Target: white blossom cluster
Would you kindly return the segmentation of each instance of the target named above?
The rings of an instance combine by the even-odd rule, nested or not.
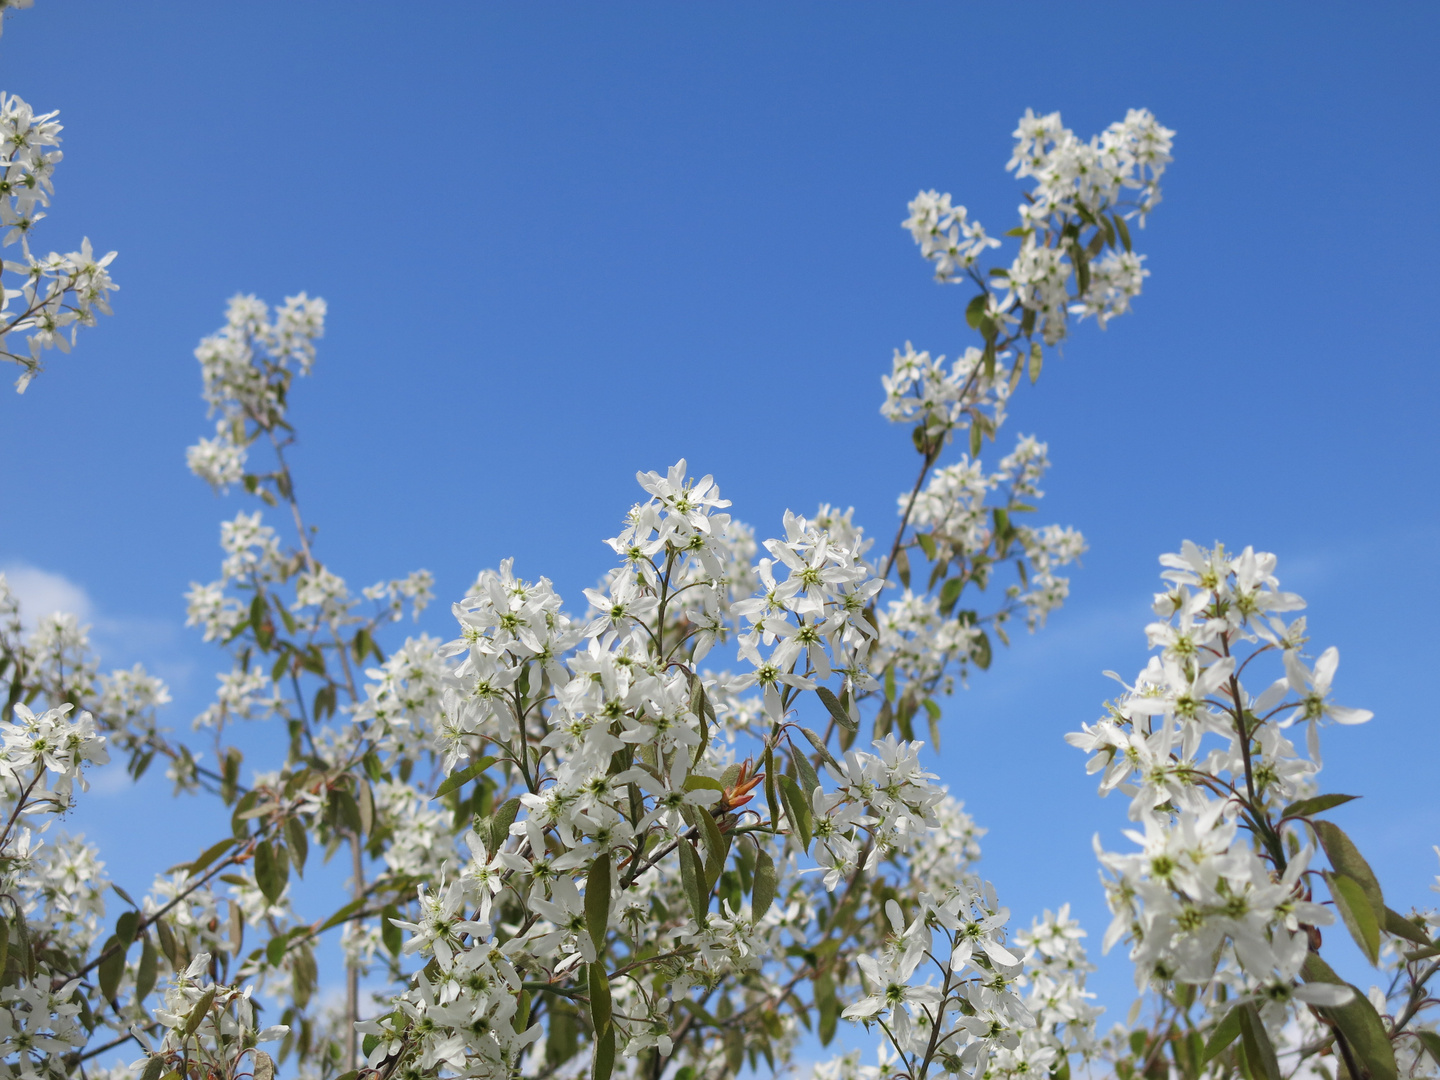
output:
[[[1059,112],[1039,117],[1028,109],[1015,132],[1016,144],[1007,168],[1036,184],[1019,208],[1020,248],[1008,266],[994,269],[993,279],[1008,290],[1003,299],[994,294],[977,264],[986,251],[1001,246],[944,193],[922,191],[910,204],[911,215],[904,223],[941,282],[971,281],[982,289],[982,312],[997,329],[1016,325],[1017,311],[1038,322],[1046,345],[1058,344],[1067,334],[1067,315],[1094,316],[1102,328],[1115,316],[1127,313],[1147,274],[1141,256],[1132,251],[1127,220],[1137,220],[1141,227],[1161,199],[1160,180],[1171,157],[1174,132],[1161,126],[1147,110],[1134,110],[1085,143],[1062,124]],[[1088,241],[1081,243],[1086,229],[1094,230]]]
[[[1305,834],[1289,829],[1284,843],[1268,821],[1315,792],[1314,777],[1320,767],[1319,728],[1326,721],[1355,725],[1371,718],[1370,712],[1336,705],[1329,696],[1339,654],[1328,648],[1311,667],[1302,658],[1306,621],[1284,616],[1304,606],[1299,596],[1279,590],[1274,556],[1247,548],[1238,553],[1186,543],[1179,554],[1162,558],[1168,588],[1154,599],[1158,620],[1146,629],[1157,654],[1102,719],[1067,738],[1092,756],[1088,768],[1101,774],[1101,792],[1119,789],[1131,796],[1130,817],[1140,828],[1126,832],[1139,849],[1132,853],[1101,853],[1114,920],[1105,937],[1106,948],[1128,937],[1140,985],[1158,979],[1228,988],[1233,995],[1253,997],[1271,1027],[1284,1026],[1291,1000],[1316,1005],[1342,1005],[1351,992],[1341,987],[1299,980],[1314,928],[1334,922],[1333,911],[1311,900],[1306,874],[1317,848]],[[1287,735],[1298,728],[1305,736],[1309,755],[1301,755]],[[1261,675],[1265,659],[1282,668],[1280,677],[1267,683]]]
[[[0,228],[6,229],[2,245],[21,244],[22,260],[4,260],[2,269],[20,277],[19,288],[5,287],[0,295],[0,357],[20,365],[22,372],[15,386],[21,393],[41,369],[41,354],[52,346],[68,353],[79,327],[95,325],[97,313],[110,314],[108,295],[117,289],[107,270],[116,252],[96,258],[87,237],[78,251],[37,256],[30,249],[30,235],[36,223],[44,217],[53,191],[53,171],[63,155],[57,148],[62,128],[55,120],[57,113],[36,114],[30,105],[15,95],[0,93]],[[15,352],[9,343],[11,334],[25,337],[25,352]]]
[[[315,355],[314,342],[324,334],[325,301],[302,294],[290,297],[272,315],[267,305],[253,296],[236,295],[229,303],[226,325],[217,333],[204,339],[194,353],[202,368],[204,396],[212,414],[219,413],[214,439],[203,438],[187,450],[187,464],[195,474],[220,491],[244,480],[249,445],[261,430],[271,434],[285,414],[291,375],[309,374]]]

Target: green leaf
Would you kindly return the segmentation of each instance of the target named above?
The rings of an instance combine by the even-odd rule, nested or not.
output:
[[[335,912],[318,928],[317,933],[323,932],[333,927],[349,921],[356,913],[363,909],[365,902],[364,897],[350,901]]]
[[[827,971],[816,977],[813,984],[813,996],[819,1012],[819,1021],[818,1034],[822,1045],[828,1045],[835,1035],[839,1011],[833,979]]]
[[[774,766],[772,749],[767,741],[764,752],[764,788],[772,827],[778,824],[779,810],[774,779]]]
[[[1432,1031],[1419,1030],[1414,1033],[1419,1037],[1426,1052],[1432,1057],[1432,1061],[1440,1065],[1440,1035]]]
[[[440,785],[432,799],[437,799],[461,787],[466,783],[479,776],[497,760],[494,756],[486,756],[466,766],[460,767],[453,771]]]
[[[1348,836],[1337,826],[1327,821],[1312,822],[1334,870],[1355,880],[1363,889],[1377,924],[1384,920],[1385,905],[1381,888],[1370,867]]]
[[[971,659],[982,671],[987,670],[991,664],[993,655],[990,641],[987,634],[982,630],[977,633],[971,647]]]
[[[822,762],[839,772],[843,772],[839,764],[827,748],[824,741],[819,735],[805,727],[796,725],[820,757]]]
[[[1384,930],[1389,933],[1423,946],[1431,946],[1431,940],[1425,932],[1413,922],[1388,907],[1385,910]]]
[[[545,1055],[546,1064],[553,1070],[573,1058],[579,1050],[579,1028],[574,1007],[568,999],[553,995],[548,1003],[549,1021],[546,1034]]]
[[[502,847],[509,835],[509,829],[514,822],[521,804],[518,797],[513,797],[505,802],[495,811],[490,824],[489,851],[491,856]]]
[[[1114,214],[1113,219],[1114,225],[1126,252],[1131,252],[1132,248],[1131,239],[1127,224],[1124,218],[1118,214]]]
[[[201,1025],[213,1003],[216,995],[216,988],[212,986],[205,991],[186,1016],[182,1030],[184,1036],[188,1037],[194,1035]]]
[[[1078,295],[1082,297],[1089,292],[1090,278],[1090,271],[1088,259],[1083,249],[1077,243],[1071,245],[1070,254],[1077,273],[1077,285]]]
[[[602,963],[592,963],[587,965],[587,977],[592,1025],[597,1034],[602,1033],[612,1026],[612,1002],[608,975]]]
[[[135,970],[135,1001],[143,1001],[156,986],[156,972],[161,959],[148,934],[140,947],[140,963]]]
[[[785,809],[786,815],[801,842],[802,850],[808,852],[811,836],[811,810],[809,802],[793,779],[782,774],[778,779],[781,799]]]
[[[898,547],[895,552],[894,567],[901,583],[907,590],[910,586],[910,569],[908,557],[904,547]]]
[[[1032,342],[1029,355],[1028,374],[1030,382],[1034,384],[1040,376],[1043,364],[1043,350],[1039,342]]]
[[[1221,1020],[1212,1031],[1206,1041],[1202,1057],[1202,1065],[1207,1063],[1230,1046],[1241,1033],[1240,1008],[1232,1008]]]
[[[1321,1008],[1320,1012],[1334,1022],[1371,1080],[1399,1080],[1393,1050],[1383,1022],[1367,998],[1351,985],[1352,994],[1350,999],[1345,1005]],[[1307,982],[1317,982],[1343,986],[1350,986],[1339,978],[1317,953],[1309,953],[1304,961],[1302,973]],[[1363,1076],[1353,1080],[1366,1080]]]
[[[967,324],[973,329],[978,329],[986,311],[988,299],[988,293],[983,292],[973,297],[968,303],[965,316]]]
[[[852,731],[856,729],[857,725],[835,694],[829,688],[822,686],[817,686],[815,692],[825,706],[831,717],[841,727]]]
[[[201,873],[232,848],[237,843],[236,838],[232,837],[217,843],[208,848],[186,868],[187,874],[192,877]]]
[[[522,988],[521,992],[518,996],[516,1010],[512,1015],[512,1029],[517,1033],[523,1033],[528,1026],[531,1010],[531,996],[528,990]]]
[[[941,614],[948,617],[960,597],[965,583],[963,577],[954,577],[946,581],[941,589],[939,597],[939,606]]]
[[[360,823],[360,834],[367,836],[371,834],[373,828],[375,809],[373,792],[369,784],[362,778],[356,781],[356,800],[358,808]]]
[[[1351,935],[1373,965],[1379,962],[1379,925],[1362,886],[1348,875],[1326,872],[1325,877],[1336,907]]]
[[[102,998],[106,1001],[113,1001],[124,973],[126,946],[112,935],[102,947],[102,954],[108,951],[110,955],[100,962],[97,969],[98,983]]]
[[[137,933],[140,919],[140,912],[133,910],[122,912],[116,923],[115,937],[127,948],[134,941]]]
[[[591,1080],[610,1080],[614,1064],[616,1040],[614,1026],[606,1026],[604,1033],[597,1038],[594,1047]]]
[[[287,817],[285,824],[285,833],[292,855],[292,861],[297,875],[303,878],[303,870],[308,857],[308,841],[307,832],[303,823],[298,817]]]
[[[722,834],[712,814],[705,807],[696,807],[696,816],[705,850],[705,858],[703,864],[705,892],[707,896],[712,892],[722,873],[729,854],[729,839]]]
[[[254,870],[257,884],[262,892],[271,903],[277,902],[284,891],[288,876],[288,865],[282,873],[281,864],[270,841],[264,840],[257,845],[254,857]]]
[[[373,644],[369,630],[363,627],[356,632],[351,644],[351,651],[356,663],[363,663]]]
[[[1234,1011],[1240,1013],[1240,1025],[1246,1059],[1256,1080],[1282,1080],[1281,1074],[1274,1048],[1255,1005],[1248,1002]]]
[[[929,533],[916,533],[915,538],[929,560],[933,561],[937,558],[938,550],[933,538]]]
[[[800,788],[808,804],[814,791],[820,786],[820,780],[812,764],[804,753],[794,749],[792,744],[792,758],[798,778]]]
[[[138,907],[128,893],[117,884],[112,883],[111,887],[116,894],[123,900],[132,907],[137,908]]]
[[[157,1054],[148,1059],[141,1075],[141,1080],[159,1080],[165,1069],[165,1059],[163,1055]]]
[[[602,853],[593,859],[587,879],[584,901],[585,923],[597,955],[603,959],[611,905],[612,877],[611,856],[607,853]]]
[[[391,904],[383,908],[381,920],[381,935],[383,944],[393,957],[399,957],[403,947],[403,932],[392,920],[400,919],[401,915],[397,905]]]
[[[777,886],[777,874],[773,859],[762,847],[757,852],[752,897],[752,920],[757,924],[769,908],[775,897]]]
[[[682,837],[678,842],[678,851],[681,870],[682,884],[696,922],[701,926],[705,925],[708,912],[708,896],[702,890],[704,871],[694,847],[689,840]]]
[[[1319,813],[1359,798],[1355,796],[1332,793],[1299,800],[1286,807],[1281,814],[1281,818],[1304,817]]]
[[[179,963],[179,954],[173,934],[167,920],[162,917],[156,919],[154,925],[161,949],[173,968],[180,970],[184,966]]]
[[[980,454],[983,434],[980,427],[973,419],[969,431],[969,453],[972,460],[978,458]]]

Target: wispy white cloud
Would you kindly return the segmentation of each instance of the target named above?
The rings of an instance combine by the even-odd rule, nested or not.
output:
[[[11,562],[0,565],[10,589],[20,603],[22,622],[28,630],[33,628],[37,619],[56,613],[74,614],[81,622],[89,622],[94,616],[94,605],[88,593],[83,587],[61,574],[47,571],[23,562]]]

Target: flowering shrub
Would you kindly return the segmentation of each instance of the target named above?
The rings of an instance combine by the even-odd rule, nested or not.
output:
[[[904,223],[938,278],[974,289],[964,311],[977,343],[950,361],[906,346],[883,381],[882,415],[908,427],[920,461],[889,544],[876,547],[850,510],[787,515],[759,544],[711,478],[691,476],[685,462],[638,475],[639,498],[608,545],[615,555],[583,607],[568,607],[546,578],[484,569],[453,607],[454,637],[395,639],[394,625],[433,600],[433,578],[422,570],[356,590],[322,558],[286,459],[295,376],[310,375],[325,303],[301,294],[273,310],[252,296],[231,300],[224,327],[196,349],[214,430],[187,453],[195,475],[222,491],[237,487],[262,504],[221,525],[221,574],[188,592],[188,621],[230,656],[213,703],[194,719],[206,756],[159,724],[165,685],[140,668],[101,675],[83,630],[72,617],[43,618],[28,634],[0,577],[5,813],[0,835],[0,1069],[8,1076],[273,1077],[614,1076],[720,1080],[745,1068],[783,1070],[807,1031],[829,1046],[843,1021],[864,1027],[879,1049],[876,1066],[851,1052],[814,1066],[817,1076],[1066,1077],[1111,1068],[1122,1077],[1394,1077],[1433,1068],[1440,1037],[1422,1024],[1439,964],[1434,914],[1404,916],[1390,906],[1354,843],[1325,815],[1350,797],[1319,793],[1319,731],[1370,718],[1332,701],[1333,648],[1307,660],[1302,600],[1278,588],[1275,556],[1186,546],[1163,559],[1165,586],[1147,633],[1158,653],[1104,716],[1069,739],[1089,755],[1102,789],[1129,795],[1135,851],[1100,854],[1115,919],[1104,942],[1129,944],[1139,984],[1155,1004],[1147,1024],[1098,1031],[1081,931],[1064,906],[1022,930],[976,869],[982,831],[928,769],[918,734],[939,743],[940,697],[990,664],[1016,618],[1033,631],[1067,598],[1065,570],[1086,548],[1076,531],[1035,524],[1047,447],[1020,437],[993,459],[1013,398],[1078,320],[1123,316],[1146,276],[1129,224],[1141,225],[1158,204],[1173,133],[1139,109],[1086,143],[1062,126],[1058,115],[1022,118],[1010,168],[1032,181],[1008,264],[986,269],[987,254],[1004,247],[946,195],[924,192]],[[83,843],[46,835],[85,789],[85,768],[118,755],[138,779],[158,757],[181,798],[216,799],[230,819],[211,846],[131,898]],[[54,328],[87,320],[111,286],[86,248],[76,265],[32,261],[26,380]],[[11,147],[9,220],[23,243],[47,191],[53,118],[4,98]],[[1389,991],[1366,996],[1344,983],[1321,957],[1321,931],[1337,914],[1371,961],[1392,972]],[[335,911],[297,911],[291,881],[340,853],[350,866],[349,895]],[[266,722],[284,741],[283,766],[249,773],[233,725]],[[326,933],[343,942],[344,972],[321,975],[315,946]],[[328,1009],[319,991],[344,981],[344,1006]]]

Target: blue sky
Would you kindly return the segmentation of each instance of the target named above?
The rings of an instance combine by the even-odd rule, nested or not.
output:
[[[509,554],[525,576],[549,575],[575,604],[609,561],[601,543],[637,496],[632,474],[685,458],[718,479],[736,514],[770,536],[786,507],[845,504],[877,535],[893,529],[895,495],[914,475],[908,434],[881,421],[879,378],[898,344],[951,353],[965,345],[964,291],[935,285],[899,224],[917,188],[948,190],[995,233],[1012,225],[1020,190],[1003,168],[1018,115],[1056,109],[1083,136],[1143,105],[1179,133],[1164,202],[1137,243],[1153,274],[1135,312],[1103,334],[1086,325],[1014,406],[1008,431],[1045,438],[1054,463],[1042,517],[1082,528],[1091,543],[1067,607],[947,705],[941,770],[987,828],[986,869],[1021,920],[1069,898],[1097,941],[1107,921],[1089,844],[1096,830],[1117,844],[1125,805],[1101,800],[1062,734],[1093,718],[1110,688],[1100,671],[1139,669],[1157,556],[1187,538],[1277,551],[1283,583],[1308,597],[1315,644],[1340,647],[1339,700],[1376,711],[1372,724],[1330,737],[1326,786],[1368,796],[1337,815],[1380,871],[1393,907],[1429,902],[1440,819],[1436,797],[1437,393],[1432,326],[1437,278],[1435,6],[1410,4],[1139,5],[346,3],[212,5],[39,0],[0,39],[0,86],[63,116],[66,155],[40,246],[118,248],[116,312],[18,398],[0,394],[0,563],[56,574],[86,603],[109,662],[145,661],[174,683],[173,727],[203,708],[221,659],[183,627],[183,590],[216,574],[218,522],[244,504],[217,500],[184,469],[183,448],[207,430],[192,351],[234,293],[324,295],[331,314],[315,377],[294,393],[299,490],[329,563],[356,585],[427,566],[444,601]],[[134,792],[108,783],[74,817],[131,886],[210,839],[208,821],[176,821],[158,782]],[[1113,956],[1097,981],[1113,1014],[1128,1004],[1128,966]],[[421,625],[446,633],[444,602]]]

